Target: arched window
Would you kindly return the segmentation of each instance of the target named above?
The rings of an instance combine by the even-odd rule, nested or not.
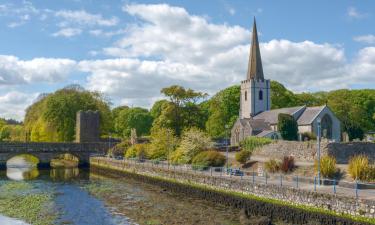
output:
[[[321,133],[322,137],[329,139],[332,139],[332,127],[333,125],[331,117],[327,114],[325,114],[321,120]]]
[[[263,100],[263,91],[261,89],[259,92],[259,100]]]
[[[246,90],[244,95],[245,101],[247,101],[247,92]]]

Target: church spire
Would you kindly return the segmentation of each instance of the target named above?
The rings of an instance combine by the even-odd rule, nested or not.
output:
[[[264,80],[264,78],[262,66],[260,51],[258,39],[257,30],[255,17],[254,16],[254,21],[252,35],[252,40],[248,65],[247,80],[253,79],[260,80]]]

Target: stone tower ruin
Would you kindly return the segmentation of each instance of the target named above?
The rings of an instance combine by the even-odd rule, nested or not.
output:
[[[88,110],[90,111],[78,111],[76,115],[76,142],[80,143],[87,142],[99,142],[100,140],[100,115],[98,111],[94,111]]]

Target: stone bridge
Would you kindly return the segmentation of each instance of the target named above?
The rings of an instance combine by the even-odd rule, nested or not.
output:
[[[5,168],[8,160],[13,157],[22,154],[28,154],[34,156],[39,159],[38,167],[48,167],[51,160],[58,157],[59,155],[68,153],[78,158],[79,160],[79,166],[87,166],[89,163],[89,159],[91,155],[104,153],[111,147],[110,143],[106,142],[84,143],[54,143],[32,142],[0,142],[0,167]],[[113,146],[116,143],[112,143]]]

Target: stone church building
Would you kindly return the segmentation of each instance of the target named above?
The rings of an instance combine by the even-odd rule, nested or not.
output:
[[[341,133],[340,122],[327,105],[312,107],[302,106],[287,108],[283,108],[271,110],[271,91],[270,80],[264,78],[256,25],[255,18],[252,34],[252,40],[246,80],[241,82],[241,90],[239,118],[235,123],[231,131],[231,145],[237,145],[245,138],[249,136],[267,137],[275,139],[281,138],[277,128],[278,120],[278,115],[281,113],[292,115],[297,122],[299,133],[310,132],[317,135],[318,117],[321,121],[321,135],[330,140],[340,142]]]

